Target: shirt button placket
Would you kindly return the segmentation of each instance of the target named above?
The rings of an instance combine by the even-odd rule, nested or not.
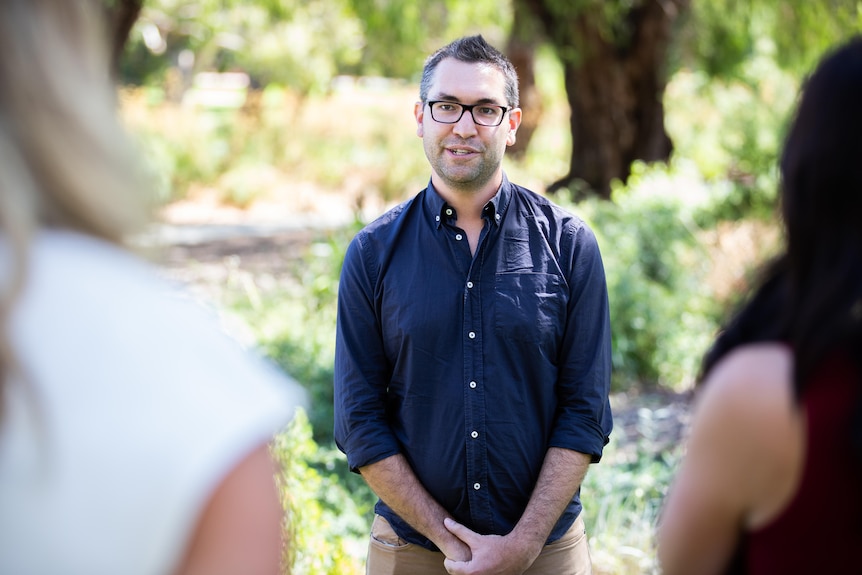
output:
[[[481,259],[473,263],[479,267],[471,266],[464,284],[465,288],[464,332],[466,336],[465,340],[465,378],[467,385],[465,398],[466,406],[467,465],[468,489],[471,512],[475,521],[488,526],[492,520],[492,515],[488,490],[486,431],[485,424],[486,414],[483,388],[478,385],[484,375],[484,368],[482,358],[482,291],[478,280],[481,276]]]

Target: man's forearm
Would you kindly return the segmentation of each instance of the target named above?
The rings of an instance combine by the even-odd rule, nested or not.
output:
[[[405,521],[433,542],[448,557],[460,560],[469,560],[470,556],[469,548],[444,527],[443,520],[451,516],[428,492],[418,479],[403,455],[398,454],[358,469],[360,473],[374,492]]]
[[[547,452],[535,487],[524,513],[510,535],[526,543],[540,551],[556,523],[580,486],[586,474],[591,460],[590,456],[573,450],[551,447]]]
[[[446,561],[445,565],[449,573],[495,573],[515,575],[524,573],[533,563],[540,554],[551,531],[582,482],[591,459],[588,455],[562,448],[550,448],[547,452],[536,485],[526,508],[519,521],[511,532],[504,536],[478,534],[459,524],[450,523],[447,528],[469,544],[472,559],[468,562]]]

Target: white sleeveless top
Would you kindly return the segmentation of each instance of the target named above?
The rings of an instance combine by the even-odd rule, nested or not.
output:
[[[215,487],[239,461],[285,426],[303,397],[299,387],[268,364],[249,355],[219,330],[215,317],[161,280],[151,266],[107,243],[70,232],[43,232],[32,247],[27,284],[9,327],[15,353],[26,371],[25,380],[6,382],[0,425],[0,573],[7,575],[164,575],[177,568],[198,518]]]

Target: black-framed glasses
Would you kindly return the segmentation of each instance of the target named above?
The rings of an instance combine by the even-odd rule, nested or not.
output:
[[[505,115],[511,108],[507,107],[490,104],[480,104],[468,105],[455,102],[445,101],[428,101],[427,103],[430,109],[432,118],[439,123],[450,124],[455,124],[460,120],[465,111],[469,111],[475,124],[487,127],[495,127],[501,124]]]

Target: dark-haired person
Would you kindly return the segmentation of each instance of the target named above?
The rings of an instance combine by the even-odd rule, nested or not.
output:
[[[283,508],[275,483],[268,442],[289,420],[301,396],[297,387],[266,364],[247,356],[199,306],[162,280],[156,270],[128,251],[125,242],[146,223],[148,191],[138,176],[138,159],[119,123],[101,0],[1,0],[0,5],[0,573],[7,575],[280,575],[283,552]]]
[[[828,55],[805,83],[800,103],[781,156],[781,204],[786,240],[782,254],[769,266],[758,288],[717,339],[704,361],[704,377],[684,462],[668,495],[658,530],[659,555],[665,575],[735,573],[763,574],[862,573],[862,316],[862,44],[858,37]]]
[[[599,461],[612,426],[609,404],[610,342],[607,292],[601,256],[593,234],[583,221],[536,194],[509,182],[501,167],[506,146],[513,144],[520,121],[517,74],[509,61],[478,35],[457,40],[434,53],[425,64],[414,118],[432,171],[429,185],[414,198],[389,211],[356,235],[346,254],[339,290],[335,383],[335,436],[353,471],[359,471],[378,496],[366,570],[370,575],[471,573],[571,575],[590,572],[590,561],[578,490],[590,463]]]

